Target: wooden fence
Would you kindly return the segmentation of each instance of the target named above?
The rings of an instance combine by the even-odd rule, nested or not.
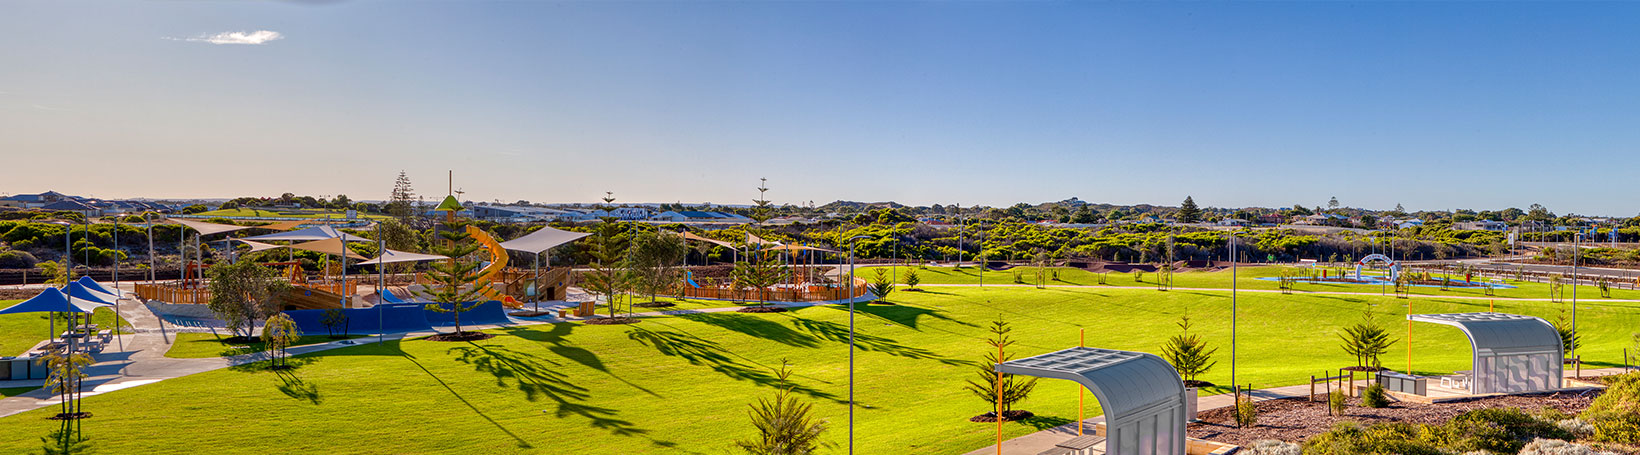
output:
[[[139,298],[146,300],[156,300],[176,304],[205,304],[210,301],[211,293],[206,282],[195,281],[185,285],[181,282],[141,283],[135,284],[135,292]],[[312,281],[304,283],[291,283],[295,286],[328,292],[339,295],[355,295],[359,285],[358,280],[350,279],[344,284],[340,280],[324,281]]]
[[[796,288],[750,289],[736,289],[724,287],[691,287],[685,286],[678,295],[682,298],[695,298],[746,301],[800,302],[845,300],[850,298],[849,287],[807,286]],[[855,278],[854,297],[859,297],[867,294],[867,284],[864,279]]]

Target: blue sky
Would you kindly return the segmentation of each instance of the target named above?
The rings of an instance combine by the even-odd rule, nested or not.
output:
[[[612,190],[621,201],[747,203],[764,176],[776,202],[849,200],[1002,205],[1072,197],[1101,202],[1175,204],[1188,194],[1206,206],[1323,205],[1330,195],[1350,206],[1384,209],[1502,208],[1540,203],[1559,213],[1633,216],[1631,176],[1640,158],[1640,3],[1444,3],[746,2],[249,2],[173,1],[105,3],[14,1],[0,4],[0,192],[64,191],[102,196],[213,197],[282,193],[384,198],[401,168],[429,195],[443,195],[445,171],[475,200],[590,201]]]

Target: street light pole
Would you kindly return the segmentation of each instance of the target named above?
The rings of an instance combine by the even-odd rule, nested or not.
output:
[[[849,238],[849,336],[848,404],[849,408],[848,437],[848,454],[854,454],[855,401],[855,302],[856,298],[855,281],[855,253],[857,240],[868,236],[861,235]]]
[[[1239,258],[1236,254],[1236,234],[1232,230],[1229,235],[1229,247],[1232,265],[1232,293],[1231,298],[1232,310],[1231,373],[1231,385],[1233,389],[1238,384],[1236,381],[1237,363],[1236,365],[1237,353],[1236,331],[1237,325],[1237,263]]]

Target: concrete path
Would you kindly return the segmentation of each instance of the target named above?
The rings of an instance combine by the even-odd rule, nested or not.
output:
[[[1071,423],[1025,435],[1004,441],[1000,453],[995,444],[971,451],[964,455],[1035,455],[1071,438],[1077,436],[1077,423]],[[1310,394],[1310,386],[1306,384],[1254,390],[1250,394],[1255,401],[1303,397]],[[1228,407],[1234,405],[1232,393],[1198,397],[1198,412]],[[1586,369],[1581,372],[1585,376],[1600,376],[1623,373],[1623,368],[1607,368],[1605,369]],[[1092,434],[1094,425],[1104,421],[1102,416],[1084,420],[1084,431],[1088,434]],[[1567,369],[1563,374],[1567,377],[1573,377],[1577,372]]]

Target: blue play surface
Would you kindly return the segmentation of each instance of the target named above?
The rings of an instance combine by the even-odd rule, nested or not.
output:
[[[1384,285],[1393,286],[1394,282],[1382,276],[1370,275],[1363,275],[1359,281],[1339,281],[1329,280],[1295,279],[1296,283],[1319,284],[1360,285],[1369,285],[1380,286]],[[1461,280],[1452,280],[1449,285],[1457,287],[1480,289],[1485,287],[1486,283],[1482,282],[1468,282]],[[1491,283],[1491,287],[1495,289],[1513,289],[1517,286],[1499,283]],[[1438,288],[1442,286],[1431,284],[1413,284],[1414,287],[1431,287]],[[1273,281],[1279,281],[1280,277],[1259,277],[1258,280]]]
[[[355,333],[388,333],[431,330],[435,326],[443,327],[454,325],[454,314],[425,309],[426,304],[413,303],[409,304],[383,304],[370,308],[342,310],[347,317],[347,327],[334,329],[338,332]],[[461,314],[462,323],[476,325],[511,323],[500,301],[487,301]],[[294,310],[283,312],[290,316],[304,335],[328,333],[323,321],[327,310]]]

